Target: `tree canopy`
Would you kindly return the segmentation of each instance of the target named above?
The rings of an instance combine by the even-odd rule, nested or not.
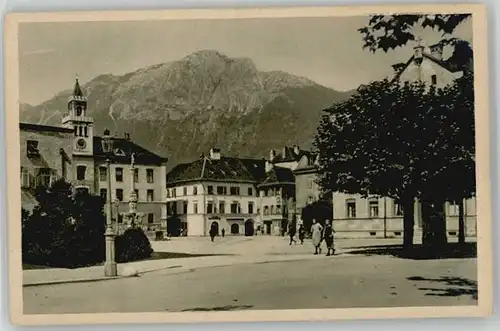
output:
[[[386,80],[375,82],[360,88],[350,99],[334,105],[328,110],[329,114],[322,118],[315,140],[315,146],[319,153],[319,183],[324,191],[335,191],[353,194],[387,196],[402,202],[405,218],[405,243],[409,244],[413,237],[413,202],[415,198],[422,198],[449,201],[455,201],[471,196],[475,190],[474,107],[472,81],[472,76],[467,74],[462,78],[458,79],[451,85],[440,90],[427,86],[423,82],[405,83],[393,82]]]
[[[23,227],[22,231],[23,257],[23,262],[34,264],[62,267],[69,267],[82,266],[101,262],[104,258],[104,241],[105,219],[103,211],[104,201],[98,196],[92,196],[86,193],[80,193],[74,196],[71,184],[62,179],[57,181],[50,187],[41,186],[37,189],[36,196],[38,203],[30,216],[24,211],[22,217]]]
[[[463,40],[450,36],[459,25],[470,18],[472,14],[448,14],[426,15],[377,15],[371,16],[368,25],[357,30],[363,35],[364,47],[372,52],[379,50],[386,52],[405,45],[410,41],[415,40],[415,28],[419,26],[423,28],[431,28],[442,33],[442,37],[440,41],[441,45],[453,45],[459,42],[463,42]]]

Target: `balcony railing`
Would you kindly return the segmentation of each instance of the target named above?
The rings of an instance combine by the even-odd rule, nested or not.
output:
[[[92,117],[84,116],[77,116],[73,114],[68,114],[70,113],[66,114],[65,114],[62,120],[62,123],[65,123],[71,121],[77,121],[89,123],[93,123],[94,121]]]

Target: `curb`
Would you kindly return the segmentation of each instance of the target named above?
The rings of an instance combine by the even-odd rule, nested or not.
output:
[[[164,270],[177,268],[181,268],[183,265],[175,265],[171,266],[165,267],[140,271],[135,275],[120,275],[112,277],[83,278],[71,279],[60,280],[48,281],[35,282],[24,284],[23,283],[23,287],[32,287],[48,285],[54,285],[76,283],[85,283],[103,281],[114,280],[126,278],[131,278],[138,277],[143,274]]]
[[[139,277],[144,274],[172,269],[179,269],[183,267],[183,265],[174,265],[170,266],[140,271],[135,275],[120,275],[113,277],[84,278],[70,279],[34,282],[21,285],[24,287],[32,287],[48,285],[56,285],[76,283],[86,283],[121,279]],[[238,264],[264,264],[282,262],[286,262],[307,261],[312,259],[309,257],[299,257],[301,258],[255,261],[248,261],[237,263]],[[189,272],[199,269],[221,267],[225,267],[233,265],[235,263],[220,263],[222,264],[201,266],[189,268],[185,270],[181,270],[165,275],[171,275]],[[350,254],[350,252],[343,252],[330,257],[332,258],[336,258],[354,256],[354,254]]]
[[[23,287],[33,287],[47,285],[55,285],[62,284],[75,283],[94,282],[112,280],[126,278],[137,277],[135,276],[116,276],[112,277],[107,277],[91,278],[69,279],[63,280],[47,281],[35,282],[31,283],[23,284]]]

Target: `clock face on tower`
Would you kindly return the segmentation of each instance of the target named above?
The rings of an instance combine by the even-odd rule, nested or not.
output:
[[[85,140],[86,139],[81,138],[77,140],[76,144],[78,149],[82,150],[86,148],[87,144]]]

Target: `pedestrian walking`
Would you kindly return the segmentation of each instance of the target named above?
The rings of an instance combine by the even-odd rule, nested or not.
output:
[[[215,227],[213,226],[212,226],[209,232],[210,238],[211,236],[211,241],[214,242],[214,239],[217,233],[217,231]]]
[[[321,253],[321,244],[323,232],[323,228],[314,218],[313,220],[313,224],[311,228],[313,246],[315,247],[315,251],[314,255],[318,255],[318,253]]]
[[[332,253],[331,255],[334,255],[335,251],[334,246],[334,235],[335,231],[332,226],[329,219],[325,221],[324,237],[328,252],[327,252],[326,256],[330,256],[330,250]]]
[[[305,237],[305,230],[303,225],[301,224],[299,227],[299,239],[301,244],[303,244]]]
[[[296,228],[292,223],[289,227],[289,234],[290,240],[289,245],[292,245],[292,242],[296,244],[297,243],[295,239],[294,238],[294,237],[296,233]]]
[[[221,231],[223,239],[225,236],[225,231],[224,227]]]

